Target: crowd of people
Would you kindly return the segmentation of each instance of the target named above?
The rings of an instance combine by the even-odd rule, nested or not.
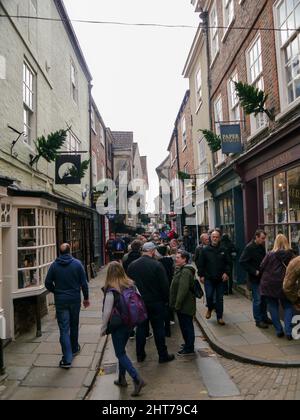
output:
[[[164,230],[151,234],[139,235],[135,238],[118,234],[110,238],[106,247],[110,259],[104,288],[103,319],[101,335],[111,334],[115,353],[119,363],[119,376],[115,383],[119,387],[127,387],[126,373],[130,374],[134,384],[133,396],[138,396],[145,385],[144,381],[126,353],[126,348],[129,338],[135,339],[137,362],[142,363],[147,359],[146,346],[147,338],[153,336],[158,355],[158,363],[165,364],[174,361],[176,356],[169,353],[166,338],[171,336],[172,326],[177,320],[183,337],[183,344],[178,346],[177,357],[184,358],[195,355],[195,335],[193,319],[196,313],[196,285],[204,284],[207,310],[206,319],[211,319],[215,311],[217,324],[221,327],[225,327],[224,314],[224,294],[233,294],[233,265],[238,253],[229,236],[216,229],[201,235],[200,242],[197,247],[192,247],[191,237],[186,229],[182,238],[178,238],[175,232],[168,232]],[[249,284],[253,298],[253,317],[258,328],[266,329],[273,325],[278,337],[292,340],[292,319],[295,313],[300,310],[300,257],[296,257],[286,237],[282,233],[277,236],[272,251],[266,253],[266,233],[262,230],[257,230],[253,239],[245,248],[238,262],[248,274]],[[46,279],[46,286],[55,296],[63,357],[59,367],[70,368],[74,357],[81,351],[78,341],[78,331],[80,304],[80,289],[84,294],[84,306],[89,307],[88,286],[82,265],[70,255],[71,251],[68,243],[61,246],[61,256],[51,266]],[[280,304],[284,312],[284,329],[281,321]],[[154,332],[150,334],[150,324]]]

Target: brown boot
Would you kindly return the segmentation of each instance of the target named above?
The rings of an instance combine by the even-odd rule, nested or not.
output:
[[[212,315],[212,311],[211,310],[207,310],[206,317],[207,320],[211,319]]]
[[[218,322],[219,325],[221,326],[225,326],[226,324],[223,319],[219,319]]]
[[[131,395],[132,397],[136,397],[139,396],[142,389],[142,388],[146,386],[146,384],[142,378],[138,378],[135,382],[134,380],[134,390],[132,394]]]

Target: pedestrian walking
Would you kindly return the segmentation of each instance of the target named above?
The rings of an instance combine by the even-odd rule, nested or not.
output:
[[[288,242],[288,240],[283,234],[279,234],[276,238],[273,250],[267,254],[261,265],[260,271],[261,273],[260,294],[266,298],[269,312],[278,337],[282,338],[285,334],[288,340],[292,340],[292,319],[294,314],[293,305],[285,296],[283,290],[283,283],[285,276],[287,266],[294,257],[294,254]],[[284,311],[284,316],[285,332],[283,330],[280,318],[279,308],[279,304],[281,304]]]
[[[224,234],[222,235],[221,246],[226,249],[228,257],[229,257],[230,265],[230,273],[229,280],[227,284],[228,286],[223,294],[228,295],[232,295],[233,293],[233,265],[237,255],[237,250],[233,242],[228,234]]]
[[[166,272],[162,264],[155,260],[156,247],[151,241],[143,245],[142,257],[130,264],[128,271],[128,275],[135,283],[146,305],[149,320],[152,326],[155,342],[159,357],[159,363],[166,363],[174,360],[175,356],[168,353],[165,336],[165,315],[166,309],[169,303],[169,284]],[[145,348],[147,331],[147,321],[141,325],[137,327],[136,334],[136,346],[137,358],[139,362],[143,362],[146,358]]]
[[[175,268],[174,259],[170,256],[168,254],[168,247],[164,245],[162,245],[158,247],[156,255],[157,260],[162,264],[166,272],[168,279],[169,283],[169,287],[170,287],[173,279]],[[165,331],[166,337],[171,337],[171,323],[174,324],[174,312],[173,310],[169,305],[166,309],[165,326]]]
[[[286,271],[286,274],[283,285],[283,290],[288,300],[293,304],[294,308],[297,312],[300,312],[300,257],[295,257],[289,264]]]
[[[230,270],[230,262],[226,250],[220,245],[221,237],[220,232],[214,231],[211,235],[211,244],[204,248],[199,259],[199,266],[200,280],[205,286],[206,297],[208,310],[207,309],[206,319],[210,319],[212,315],[212,311],[216,309],[218,325],[225,326],[225,323],[223,319],[224,307],[224,284],[229,280]]]
[[[199,270],[200,256],[204,248],[210,244],[210,236],[206,233],[205,233],[200,236],[200,243],[196,249],[195,254],[195,263],[197,267],[198,273],[198,274],[200,277]]]
[[[195,354],[195,333],[193,319],[196,313],[196,298],[193,292],[195,277],[195,268],[191,265],[189,265],[189,254],[185,251],[179,251],[176,256],[176,271],[171,285],[170,294],[170,306],[176,311],[182,335],[184,340],[184,344],[178,352],[177,356],[189,356]]]
[[[140,258],[142,254],[142,242],[138,240],[134,240],[129,246],[130,248],[130,252],[129,252],[125,261],[123,259],[123,267],[127,275],[128,268],[131,263],[136,260]]]
[[[114,260],[118,261],[122,261],[123,258],[126,250],[126,245],[122,238],[120,234],[118,234],[117,233],[116,238],[113,243],[113,252]]]
[[[111,234],[109,239],[107,241],[105,247],[107,253],[109,258],[109,262],[113,261],[114,257],[113,252],[115,237],[115,235],[113,234]]]
[[[266,241],[266,233],[262,230],[257,230],[254,239],[247,245],[242,254],[240,260],[240,264],[248,274],[249,286],[252,292],[253,306],[253,316],[257,327],[263,329],[267,329],[268,325],[272,325],[272,321],[268,319],[267,310],[267,303],[265,297],[260,295],[261,264],[266,255],[266,249],[265,245]]]
[[[79,318],[81,306],[81,290],[84,297],[83,304],[85,308],[90,307],[88,285],[85,271],[80,261],[71,256],[71,249],[69,244],[65,243],[60,246],[60,255],[50,267],[45,280],[45,286],[50,292],[54,294],[57,320],[60,332],[60,340],[63,356],[59,364],[59,367],[67,369],[71,367],[73,358],[80,352],[80,346],[78,341],[79,329]]]
[[[142,389],[146,384],[138,372],[134,367],[126,352],[126,348],[132,328],[123,321],[123,316],[127,315],[124,311],[124,306],[121,301],[125,291],[129,289],[134,289],[134,284],[132,280],[128,278],[121,264],[117,262],[112,262],[108,268],[104,289],[103,322],[101,330],[101,336],[111,334],[114,349],[119,365],[119,374],[118,379],[113,383],[117,386],[122,387],[127,387],[126,372],[130,375],[133,380],[134,386],[134,390],[132,394],[135,397],[139,395]]]

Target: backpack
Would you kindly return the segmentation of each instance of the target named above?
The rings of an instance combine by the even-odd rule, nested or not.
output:
[[[204,293],[201,285],[198,279],[196,277],[194,280],[194,284],[191,290],[191,291],[195,296],[198,299],[202,299],[204,297]]]
[[[113,311],[114,315],[115,315],[117,311],[124,325],[128,326],[129,328],[133,328],[139,325],[148,319],[147,311],[144,303],[141,296],[135,288],[125,288],[121,294],[115,289],[110,289],[108,290],[114,292],[114,296],[117,296],[117,299],[115,307]]]

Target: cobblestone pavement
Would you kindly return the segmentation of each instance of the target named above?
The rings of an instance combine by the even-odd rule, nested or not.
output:
[[[249,400],[300,400],[300,369],[295,369],[291,368],[287,369],[280,369],[256,366],[241,363],[223,358],[218,356],[219,360],[241,392],[242,399]]]

